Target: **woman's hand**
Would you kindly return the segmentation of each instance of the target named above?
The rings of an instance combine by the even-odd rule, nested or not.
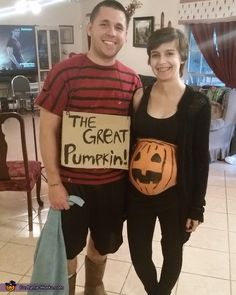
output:
[[[188,233],[194,232],[199,225],[201,223],[197,220],[195,220],[188,218],[186,224],[186,232],[190,232]]]

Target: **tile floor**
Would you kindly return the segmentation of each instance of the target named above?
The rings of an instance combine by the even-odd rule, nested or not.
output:
[[[183,268],[179,279],[172,293],[174,295],[236,295],[236,166],[232,166],[223,162],[217,162],[210,165],[210,173],[208,185],[205,221],[193,235],[189,242],[185,246]],[[26,204],[26,195],[14,192],[0,193],[0,284],[12,280],[23,283],[29,283],[32,270],[34,250],[39,235],[47,216],[48,206],[46,184],[42,181],[42,193],[45,203],[44,208],[39,214],[35,198],[33,201],[35,210],[34,215],[34,229],[31,234],[28,230]],[[108,294],[139,295],[145,295],[144,290],[136,275],[132,266],[129,254],[126,231],[124,227],[124,242],[117,253],[109,256],[104,281]],[[162,261],[160,249],[160,239],[159,230],[157,225],[153,242],[153,256],[158,272]],[[84,259],[85,251],[78,258],[79,264],[76,294],[82,294],[84,281]],[[27,141],[29,149],[29,158],[33,158],[32,126],[31,117],[26,115],[27,135]],[[9,122],[5,130],[13,130],[9,140],[14,143],[17,137],[14,122]],[[18,152],[15,147],[9,156],[13,159]],[[39,119],[36,115],[36,124]],[[0,294],[7,294],[5,291]]]

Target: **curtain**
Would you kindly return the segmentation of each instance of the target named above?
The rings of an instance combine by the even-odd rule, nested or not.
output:
[[[221,22],[223,23],[200,24],[191,24],[190,26],[194,37],[204,57],[216,76],[222,81],[224,82],[227,87],[236,88],[236,22]]]

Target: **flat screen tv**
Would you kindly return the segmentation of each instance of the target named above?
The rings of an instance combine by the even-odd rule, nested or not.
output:
[[[35,39],[35,26],[19,25],[0,25],[0,77],[7,76],[30,74],[36,73],[37,69],[36,44]]]

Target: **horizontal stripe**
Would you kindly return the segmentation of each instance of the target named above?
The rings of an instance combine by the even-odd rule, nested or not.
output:
[[[90,90],[101,91],[118,91],[122,93],[133,93],[133,90],[126,90],[122,89],[122,91],[120,88],[108,87],[92,87],[94,86],[87,87],[83,87],[85,86],[81,87],[77,90],[83,91],[84,90],[92,91]]]
[[[70,97],[71,101],[75,100],[84,101],[97,101],[97,97],[86,97],[76,96],[72,96]],[[99,97],[99,100],[102,101],[111,101],[109,100],[116,101],[120,101],[120,98],[114,97]],[[130,102],[130,97],[125,97],[121,99],[125,101],[126,102]]]
[[[94,113],[103,113],[103,109],[105,114],[107,114],[108,109],[109,110],[113,111],[115,112],[111,114],[114,114],[118,111],[123,113],[125,116],[127,113],[127,107],[120,108],[116,107],[98,107],[96,106],[87,108],[89,107],[85,106],[80,106],[79,109],[80,111],[89,112],[86,110],[90,110],[91,113],[92,110],[97,111]],[[78,107],[75,105],[74,107],[73,104],[68,105],[70,106],[68,107],[73,108]]]
[[[119,76],[116,78],[108,77],[88,76],[81,76],[80,75],[79,80],[86,80],[86,79],[90,81],[90,80],[103,81],[110,81],[122,83],[130,85],[132,85],[132,82],[127,80],[122,79],[121,80]],[[66,80],[66,83],[70,82],[74,80],[78,80],[78,77],[76,76],[74,77],[72,77]]]
[[[90,179],[84,178],[86,179],[76,178],[68,178],[60,177],[62,178],[62,182],[66,182],[80,184],[96,185],[109,183],[114,182],[121,179],[125,177],[125,174],[121,175],[118,175],[108,179]]]
[[[61,176],[63,181],[81,184],[91,184],[108,183],[112,182],[118,179],[124,178],[126,174],[127,176],[127,171],[110,169],[104,174],[84,173],[85,172],[79,173],[80,172],[74,173],[69,171],[65,171],[63,168],[61,170]],[[88,171],[88,168],[83,170]]]

